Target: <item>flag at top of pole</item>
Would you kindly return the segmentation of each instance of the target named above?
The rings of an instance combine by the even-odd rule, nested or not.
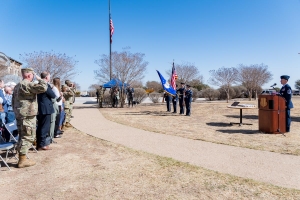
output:
[[[178,77],[177,73],[175,69],[174,62],[173,63],[172,71],[171,78],[171,86],[172,86],[175,91],[176,89],[176,81],[178,78]]]
[[[114,32],[114,28],[112,19],[111,18],[111,14],[110,16],[110,27],[109,25],[110,31],[110,43],[112,43],[112,36]]]

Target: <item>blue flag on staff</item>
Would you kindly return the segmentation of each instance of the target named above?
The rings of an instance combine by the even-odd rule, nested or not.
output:
[[[175,88],[174,90],[170,85],[160,73],[158,70],[156,70],[161,80],[162,86],[165,92],[173,96],[177,95],[176,94]]]

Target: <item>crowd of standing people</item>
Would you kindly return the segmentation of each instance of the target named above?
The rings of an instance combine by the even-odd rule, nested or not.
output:
[[[10,134],[4,130],[4,124],[10,123],[16,121],[19,137],[17,145],[17,149],[19,156],[18,167],[21,168],[35,165],[35,161],[33,159],[29,159],[27,155],[30,148],[34,148],[40,151],[51,150],[50,144],[55,143],[54,138],[60,138],[64,131],[64,127],[71,127],[70,120],[71,120],[73,104],[75,100],[76,89],[72,81],[66,80],[64,85],[61,85],[60,77],[55,77],[51,82],[51,76],[49,72],[42,72],[39,77],[32,68],[21,69],[22,79],[19,83],[13,86],[4,86],[4,82],[0,80],[0,110],[2,129],[2,135],[7,141],[10,140]],[[4,88],[5,96],[3,90]]]
[[[111,104],[112,108],[117,108],[120,101],[120,88],[118,87],[111,87],[109,91]],[[134,105],[134,88],[129,86],[127,86],[125,90],[125,94],[127,98],[128,106],[129,107]],[[104,97],[104,93],[106,89],[101,85],[100,85],[96,92],[97,100],[98,103],[100,108],[104,107],[103,106]]]

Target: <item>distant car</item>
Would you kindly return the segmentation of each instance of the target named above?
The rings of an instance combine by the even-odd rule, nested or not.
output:
[[[300,91],[298,89],[297,91],[293,91],[293,95],[300,95]]]
[[[86,94],[88,95],[81,95],[81,97],[90,97],[90,95]]]
[[[271,94],[276,93],[276,90],[269,89],[267,90],[263,90],[261,94]]]

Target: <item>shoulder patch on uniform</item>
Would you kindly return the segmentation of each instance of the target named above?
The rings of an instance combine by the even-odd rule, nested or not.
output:
[[[291,89],[288,89],[287,92],[289,94],[293,93],[292,92]]]

